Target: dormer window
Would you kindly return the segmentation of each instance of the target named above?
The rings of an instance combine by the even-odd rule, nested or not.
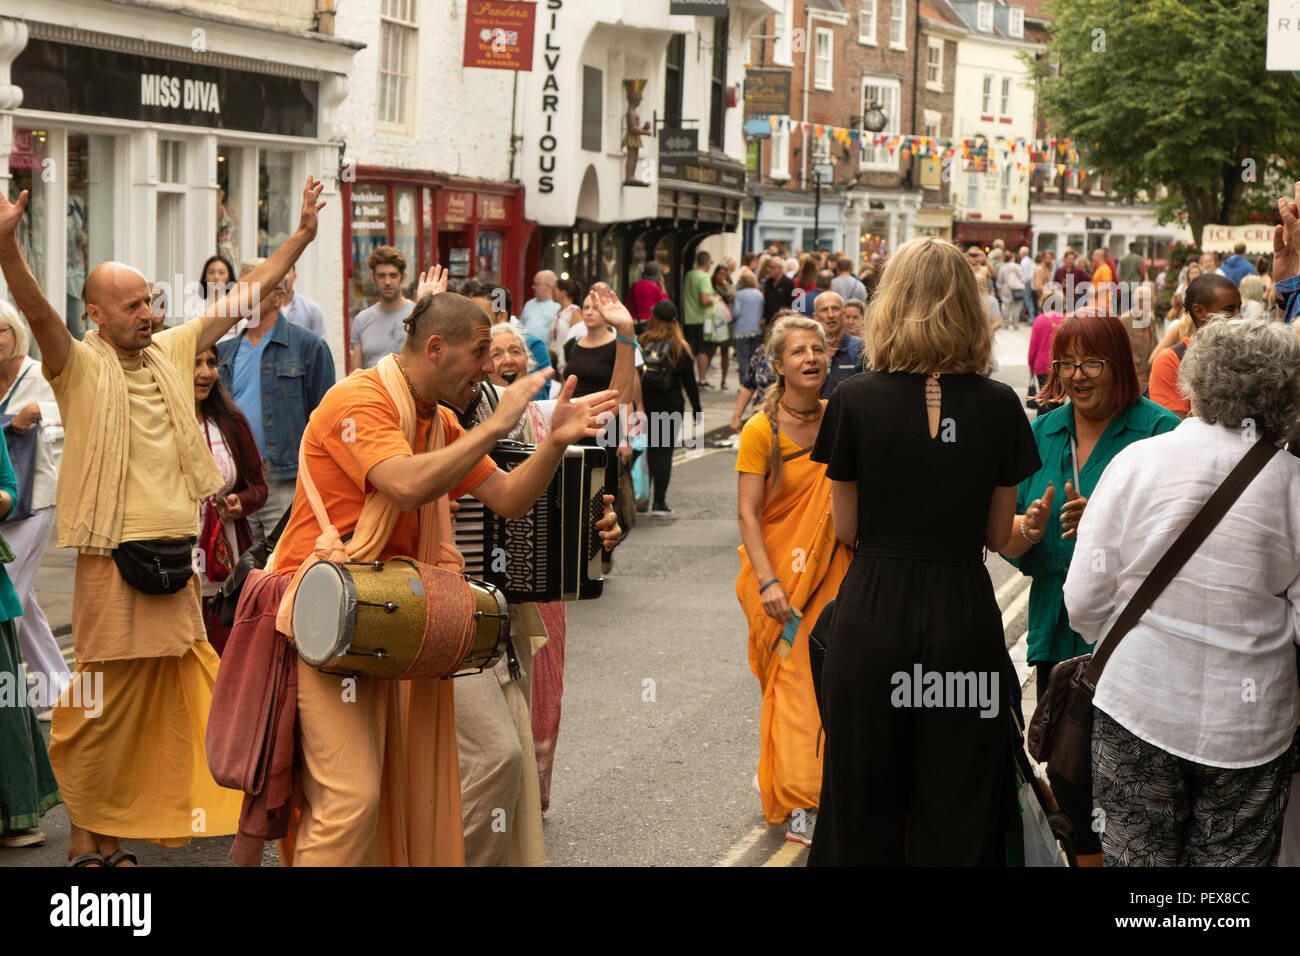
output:
[[[1024,11],[1020,8],[1013,7],[1009,9],[1009,19],[1008,32],[1011,37],[1016,38],[1023,38],[1024,34]]]
[[[992,32],[994,19],[994,7],[992,3],[988,2],[980,2],[977,6],[977,27],[980,32]]]

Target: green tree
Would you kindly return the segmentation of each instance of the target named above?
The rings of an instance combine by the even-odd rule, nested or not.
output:
[[[1042,110],[1053,136],[1070,139],[1083,164],[1106,172],[1119,194],[1134,199],[1142,191],[1154,199],[1162,185],[1169,194],[1156,204],[1162,222],[1184,209],[1198,245],[1206,223],[1236,224],[1244,207],[1267,208],[1273,197],[1253,196],[1266,190],[1266,171],[1276,171],[1300,150],[1300,80],[1291,73],[1265,71],[1267,0],[1048,0],[1047,11],[1054,18],[1047,56],[1026,60],[1034,70]]]

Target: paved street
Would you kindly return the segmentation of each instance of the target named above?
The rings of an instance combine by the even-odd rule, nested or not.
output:
[[[712,866],[803,865],[807,851],[764,823],[752,783],[757,764],[760,693],[746,658],[746,626],[734,593],[740,538],[735,516],[735,450],[711,447],[692,459],[679,454],[668,497],[674,519],[642,517],[619,552],[601,600],[570,605],[563,715],[545,830],[549,865]],[[1006,638],[1021,669],[1029,582],[998,557],[989,557],[988,566],[1004,616]],[[39,580],[43,605],[70,656],[71,553],[50,547]],[[127,841],[145,865],[226,865],[230,838],[213,838],[171,851]],[[44,817],[45,847],[0,851],[0,866],[57,865],[64,860],[68,819],[60,806]],[[1028,330],[998,332],[999,378],[1024,393]],[[729,390],[704,392],[706,432],[726,426],[736,394],[730,381]],[[270,848],[265,862],[276,862]]]

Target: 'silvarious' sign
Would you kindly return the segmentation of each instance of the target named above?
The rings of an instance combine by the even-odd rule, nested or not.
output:
[[[463,63],[465,67],[527,71],[532,69],[536,3],[519,0],[469,0],[466,18]]]

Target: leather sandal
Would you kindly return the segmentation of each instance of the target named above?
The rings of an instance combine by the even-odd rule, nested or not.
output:
[[[96,852],[88,852],[80,855],[70,860],[67,864],[68,868],[91,867],[93,866],[104,867],[108,865],[104,857]]]
[[[119,867],[123,862],[128,861],[134,866],[138,866],[138,861],[135,855],[122,847],[103,859],[107,867]]]

